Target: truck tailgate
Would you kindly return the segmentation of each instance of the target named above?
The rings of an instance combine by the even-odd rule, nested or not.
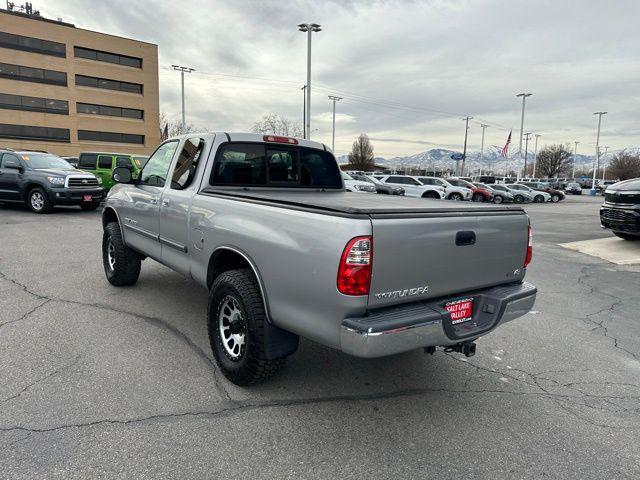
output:
[[[528,218],[523,211],[487,212],[482,213],[463,211],[457,213],[405,216],[372,215],[373,247],[373,268],[369,301],[369,307],[379,307],[447,296],[454,296],[468,291],[520,280],[524,277],[524,264],[528,235]]]

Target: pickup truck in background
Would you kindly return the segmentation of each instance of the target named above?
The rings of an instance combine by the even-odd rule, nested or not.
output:
[[[113,178],[117,183],[109,192],[102,218],[104,230],[102,249],[105,275],[113,286],[133,285],[138,279],[142,262],[147,256],[200,283],[209,290],[207,317],[210,342],[218,366],[229,380],[242,386],[270,377],[297,348],[300,336],[355,356],[380,357],[422,348],[431,353],[439,346],[468,355],[475,354],[475,340],[504,323],[526,314],[534,304],[537,289],[523,280],[532,255],[530,222],[522,208],[385,195],[356,195],[347,193],[334,156],[323,144],[289,137],[221,133],[191,134],[167,140],[158,147],[135,180],[127,168],[115,168]]]

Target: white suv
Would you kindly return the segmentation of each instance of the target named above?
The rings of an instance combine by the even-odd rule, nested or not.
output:
[[[438,177],[433,177],[421,176],[416,178],[425,185],[435,185],[444,188],[446,199],[451,200],[471,200],[472,196],[472,190],[468,188],[455,186],[443,179]]]
[[[380,176],[376,175],[375,178],[386,184],[397,185],[402,186],[405,191],[405,196],[424,198],[441,199],[445,197],[444,189],[436,186],[425,186],[414,177],[403,175],[384,175]]]

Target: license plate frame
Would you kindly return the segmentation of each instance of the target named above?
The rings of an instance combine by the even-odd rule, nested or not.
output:
[[[449,312],[451,319],[451,325],[457,325],[472,320],[474,300],[474,298],[470,297],[468,298],[458,299],[445,303],[444,308]]]

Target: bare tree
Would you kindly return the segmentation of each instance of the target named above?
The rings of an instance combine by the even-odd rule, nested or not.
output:
[[[210,128],[204,127],[200,127],[190,123],[186,123],[183,128],[181,121],[176,121],[174,122],[169,119],[165,112],[160,112],[159,121],[161,132],[163,132],[166,125],[168,132],[168,136],[171,137],[194,132],[208,132]]]
[[[348,156],[350,165],[354,170],[371,171],[375,170],[374,156],[373,147],[368,136],[364,132],[353,142],[352,149]]]
[[[556,177],[561,174],[567,174],[571,171],[572,163],[572,153],[567,146],[559,144],[545,146],[538,152],[536,160],[536,173],[541,176],[551,178]]]
[[[262,119],[254,123],[251,130],[256,133],[279,135],[289,137],[302,137],[302,131],[299,125],[298,125],[291,120],[278,114],[270,114],[262,116]]]
[[[623,180],[640,177],[640,153],[633,153],[622,151],[615,155],[608,165],[606,172],[609,178]]]

